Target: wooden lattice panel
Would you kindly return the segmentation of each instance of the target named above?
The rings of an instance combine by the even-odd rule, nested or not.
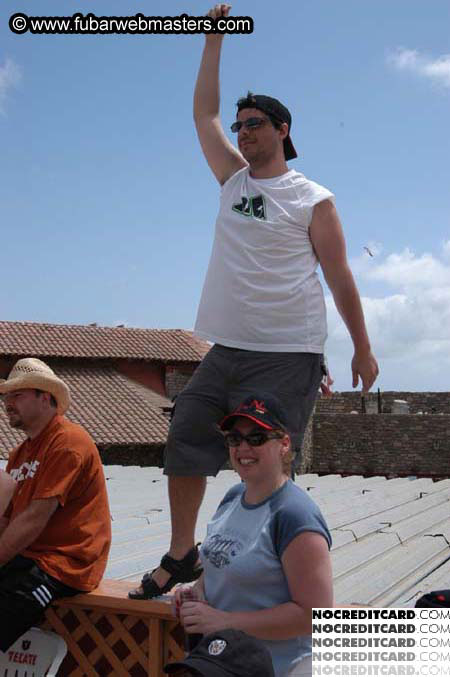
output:
[[[123,596],[106,595],[107,585],[103,584],[102,591],[62,600],[47,611],[46,626],[61,635],[67,643],[68,653],[58,673],[59,676],[82,677],[86,675],[94,677],[160,677],[164,675],[162,668],[165,663],[182,659],[184,655],[184,635],[181,627],[171,616],[170,605],[159,602],[139,602],[126,600]],[[117,593],[116,583],[112,592]]]
[[[182,661],[186,654],[184,647],[185,643],[185,637],[183,627],[176,621],[166,622],[163,625],[163,665],[169,662]]]

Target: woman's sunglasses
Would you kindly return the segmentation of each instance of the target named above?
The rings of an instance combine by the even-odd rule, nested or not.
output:
[[[232,431],[224,433],[224,440],[227,447],[237,447],[245,440],[249,446],[256,447],[261,446],[271,439],[280,439],[284,437],[284,433],[280,431],[257,431],[244,435],[237,431],[232,430]]]

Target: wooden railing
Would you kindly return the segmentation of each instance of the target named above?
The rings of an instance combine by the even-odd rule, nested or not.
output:
[[[60,600],[50,607],[46,615],[46,627],[53,630],[63,637],[68,647],[68,653],[57,675],[74,677],[91,676],[108,677],[163,677],[163,664],[184,658],[184,637],[182,628],[173,616],[170,602],[165,600],[138,601],[129,599],[127,594],[134,584],[105,579],[95,591]]]

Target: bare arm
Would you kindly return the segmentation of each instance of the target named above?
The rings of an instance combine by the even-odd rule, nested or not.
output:
[[[329,200],[325,200],[314,207],[313,216],[310,227],[310,237],[328,285],[331,291],[337,308],[344,321],[351,336],[354,346],[354,356],[352,362],[352,381],[353,387],[357,387],[360,376],[362,383],[363,391],[367,392],[373,384],[378,374],[378,366],[375,358],[372,353],[359,294],[347,261],[344,234],[335,207]]]
[[[5,564],[35,541],[45,527],[50,518],[58,506],[58,500],[55,498],[33,500],[27,508],[10,522],[0,537],[0,565]]]
[[[256,611],[242,612],[226,612],[215,609],[206,604],[192,602],[183,604],[180,616],[188,633],[206,633],[228,628],[239,629],[261,639],[287,639],[302,635],[311,634],[312,607],[333,607],[331,562],[326,541],[321,535],[308,531],[297,536],[286,549],[282,557],[282,566],[288,582],[292,600],[274,607]]]
[[[248,164],[237,150],[230,142],[225,135],[219,116],[220,97],[219,88],[219,70],[221,49],[224,35],[219,34],[211,34],[206,36],[205,45],[194,94],[194,119],[200,143],[206,159],[212,171],[221,185],[238,170]],[[209,13],[210,17],[228,16],[230,5],[221,4],[214,7]]]
[[[17,484],[17,482],[6,472],[0,469],[0,518],[2,518],[14,494]]]
[[[205,600],[204,581],[204,574],[203,572],[198,580],[192,585],[192,589],[196,598],[201,600]]]
[[[293,600],[273,608],[255,612],[245,612],[231,613],[232,627],[245,631],[261,639],[288,639],[300,635],[311,634],[312,614],[312,607],[333,607],[332,579],[331,562],[327,544],[324,538],[317,533],[305,532],[296,537],[288,546],[282,557],[282,564]]]

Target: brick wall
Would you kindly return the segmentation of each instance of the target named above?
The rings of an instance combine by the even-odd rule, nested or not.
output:
[[[312,472],[402,476],[414,475],[432,477],[450,477],[450,415],[434,416],[402,415],[383,414],[379,415],[325,414],[316,414],[313,423],[313,449]]]
[[[416,413],[420,411],[431,413],[433,408],[439,413],[450,414],[450,392],[403,392],[387,391],[381,393],[383,410],[390,409],[395,398],[409,402],[410,413]],[[350,413],[351,410],[361,411],[361,394],[358,392],[351,391],[349,392],[335,392],[331,398],[318,398],[316,408],[317,414],[334,413]],[[366,397],[366,403],[370,402],[377,403],[377,392],[371,392]]]
[[[115,445],[98,445],[98,447],[102,461],[106,465],[125,465],[123,466],[135,465],[143,467],[163,467],[163,459],[164,445],[138,445],[134,446],[130,445],[125,446]]]
[[[171,366],[169,365],[166,367],[165,380],[166,397],[170,399],[179,394],[179,392],[183,389],[190,379],[195,369],[194,365],[180,366]]]
[[[314,414],[312,414],[307,425],[302,442],[300,459],[295,463],[296,471],[301,474],[311,472],[313,453],[313,422]]]
[[[151,389],[162,396],[166,396],[165,385],[165,372],[164,365],[156,363],[150,363],[142,361],[120,360],[116,360],[113,365],[117,371],[134,380],[146,387]]]

